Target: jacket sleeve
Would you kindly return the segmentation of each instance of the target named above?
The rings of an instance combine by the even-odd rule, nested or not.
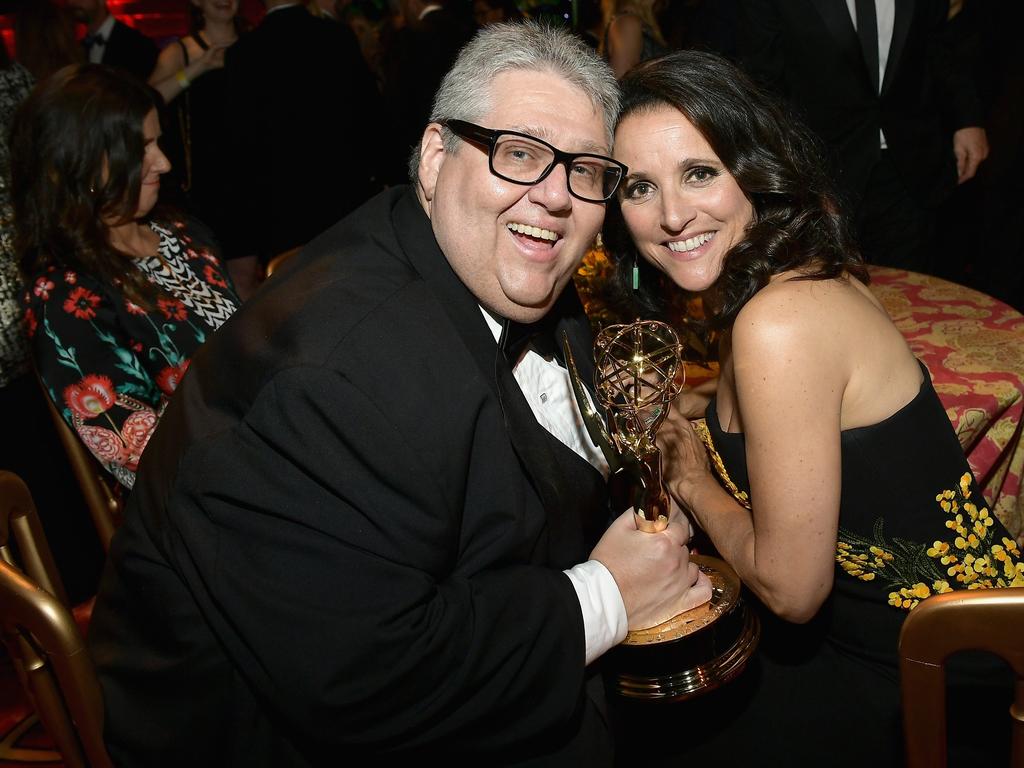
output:
[[[28,287],[27,324],[35,367],[49,396],[63,417],[94,456],[117,480],[130,489],[133,485],[138,461],[156,425],[164,404],[164,398],[138,342],[128,335],[118,321],[117,297],[83,275],[70,270],[55,269],[38,276]]]
[[[171,522],[164,545],[229,657],[261,698],[295,732],[321,745],[344,744],[393,749],[446,745],[448,749],[499,748],[511,753],[567,732],[582,708],[585,670],[582,613],[570,581],[560,570],[532,564],[522,536],[522,500],[495,480],[494,492],[481,492],[479,459],[473,447],[483,431],[501,427],[499,407],[452,380],[459,415],[440,426],[450,414],[422,412],[421,429],[435,436],[436,450],[429,456],[421,449],[423,436],[407,433],[420,404],[410,403],[411,413],[386,412],[372,394],[338,371],[304,367],[279,373],[263,390],[241,426],[187,456],[179,475],[190,480],[171,500]],[[407,373],[433,392],[435,371],[412,369]],[[470,516],[485,523],[468,534]]]

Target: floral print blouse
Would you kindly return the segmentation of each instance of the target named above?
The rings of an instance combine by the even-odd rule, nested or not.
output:
[[[174,392],[196,350],[241,304],[205,230],[197,222],[149,225],[159,237],[158,256],[133,262],[158,288],[153,310],[148,310],[124,297],[117,285],[110,285],[83,273],[53,265],[27,282],[24,296],[26,328],[37,370],[52,401],[94,456],[124,486],[131,490],[140,458],[170,395]]]

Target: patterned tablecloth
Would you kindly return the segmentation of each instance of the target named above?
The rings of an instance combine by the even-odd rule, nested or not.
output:
[[[1009,306],[989,296],[939,278],[911,272],[871,266],[872,289],[908,341],[915,355],[925,363],[931,374],[935,388],[955,428],[975,476],[990,507],[1017,539],[1024,545],[1024,500],[1021,496],[1021,482],[1024,471],[1024,446],[1021,421],[1024,410],[1024,316]],[[610,269],[600,250],[589,253],[575,279],[595,329],[608,323],[628,321],[613,311],[604,292]],[[693,382],[714,376],[715,366],[687,366],[688,379]]]
[[[873,266],[871,287],[917,355],[929,369],[936,390],[954,426],[976,478],[992,510],[1016,538],[1024,544],[1024,499],[1020,495],[1024,461],[1021,423],[1024,410],[1024,317],[1018,311],[987,295],[932,276]]]

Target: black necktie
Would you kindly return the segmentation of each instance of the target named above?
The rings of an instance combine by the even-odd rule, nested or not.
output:
[[[856,8],[857,31],[859,36],[864,59],[875,94],[879,94],[879,66],[878,35],[875,4],[874,0],[855,0]]]
[[[105,45],[105,39],[102,34],[90,34],[92,33],[84,35],[82,42],[86,49],[90,49],[94,45],[98,45],[102,46]]]

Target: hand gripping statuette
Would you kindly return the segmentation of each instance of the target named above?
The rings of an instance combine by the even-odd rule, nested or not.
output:
[[[686,378],[681,346],[674,330],[663,322],[640,320],[630,324],[606,326],[598,335],[594,345],[596,399],[606,412],[608,425],[587,397],[566,336],[562,341],[574,393],[589,435],[604,454],[611,471],[609,486],[613,501],[619,509],[633,507],[637,528],[649,532],[661,532],[669,523],[670,500],[662,484],[661,454],[655,438]],[[608,653],[615,677],[614,689],[630,700],[677,701],[692,698],[726,683],[741,672],[757,644],[760,632],[759,621],[742,599],[739,579],[732,567],[719,558],[694,554],[690,558],[708,577],[712,586],[712,600],[653,627],[629,632],[624,642]]]

